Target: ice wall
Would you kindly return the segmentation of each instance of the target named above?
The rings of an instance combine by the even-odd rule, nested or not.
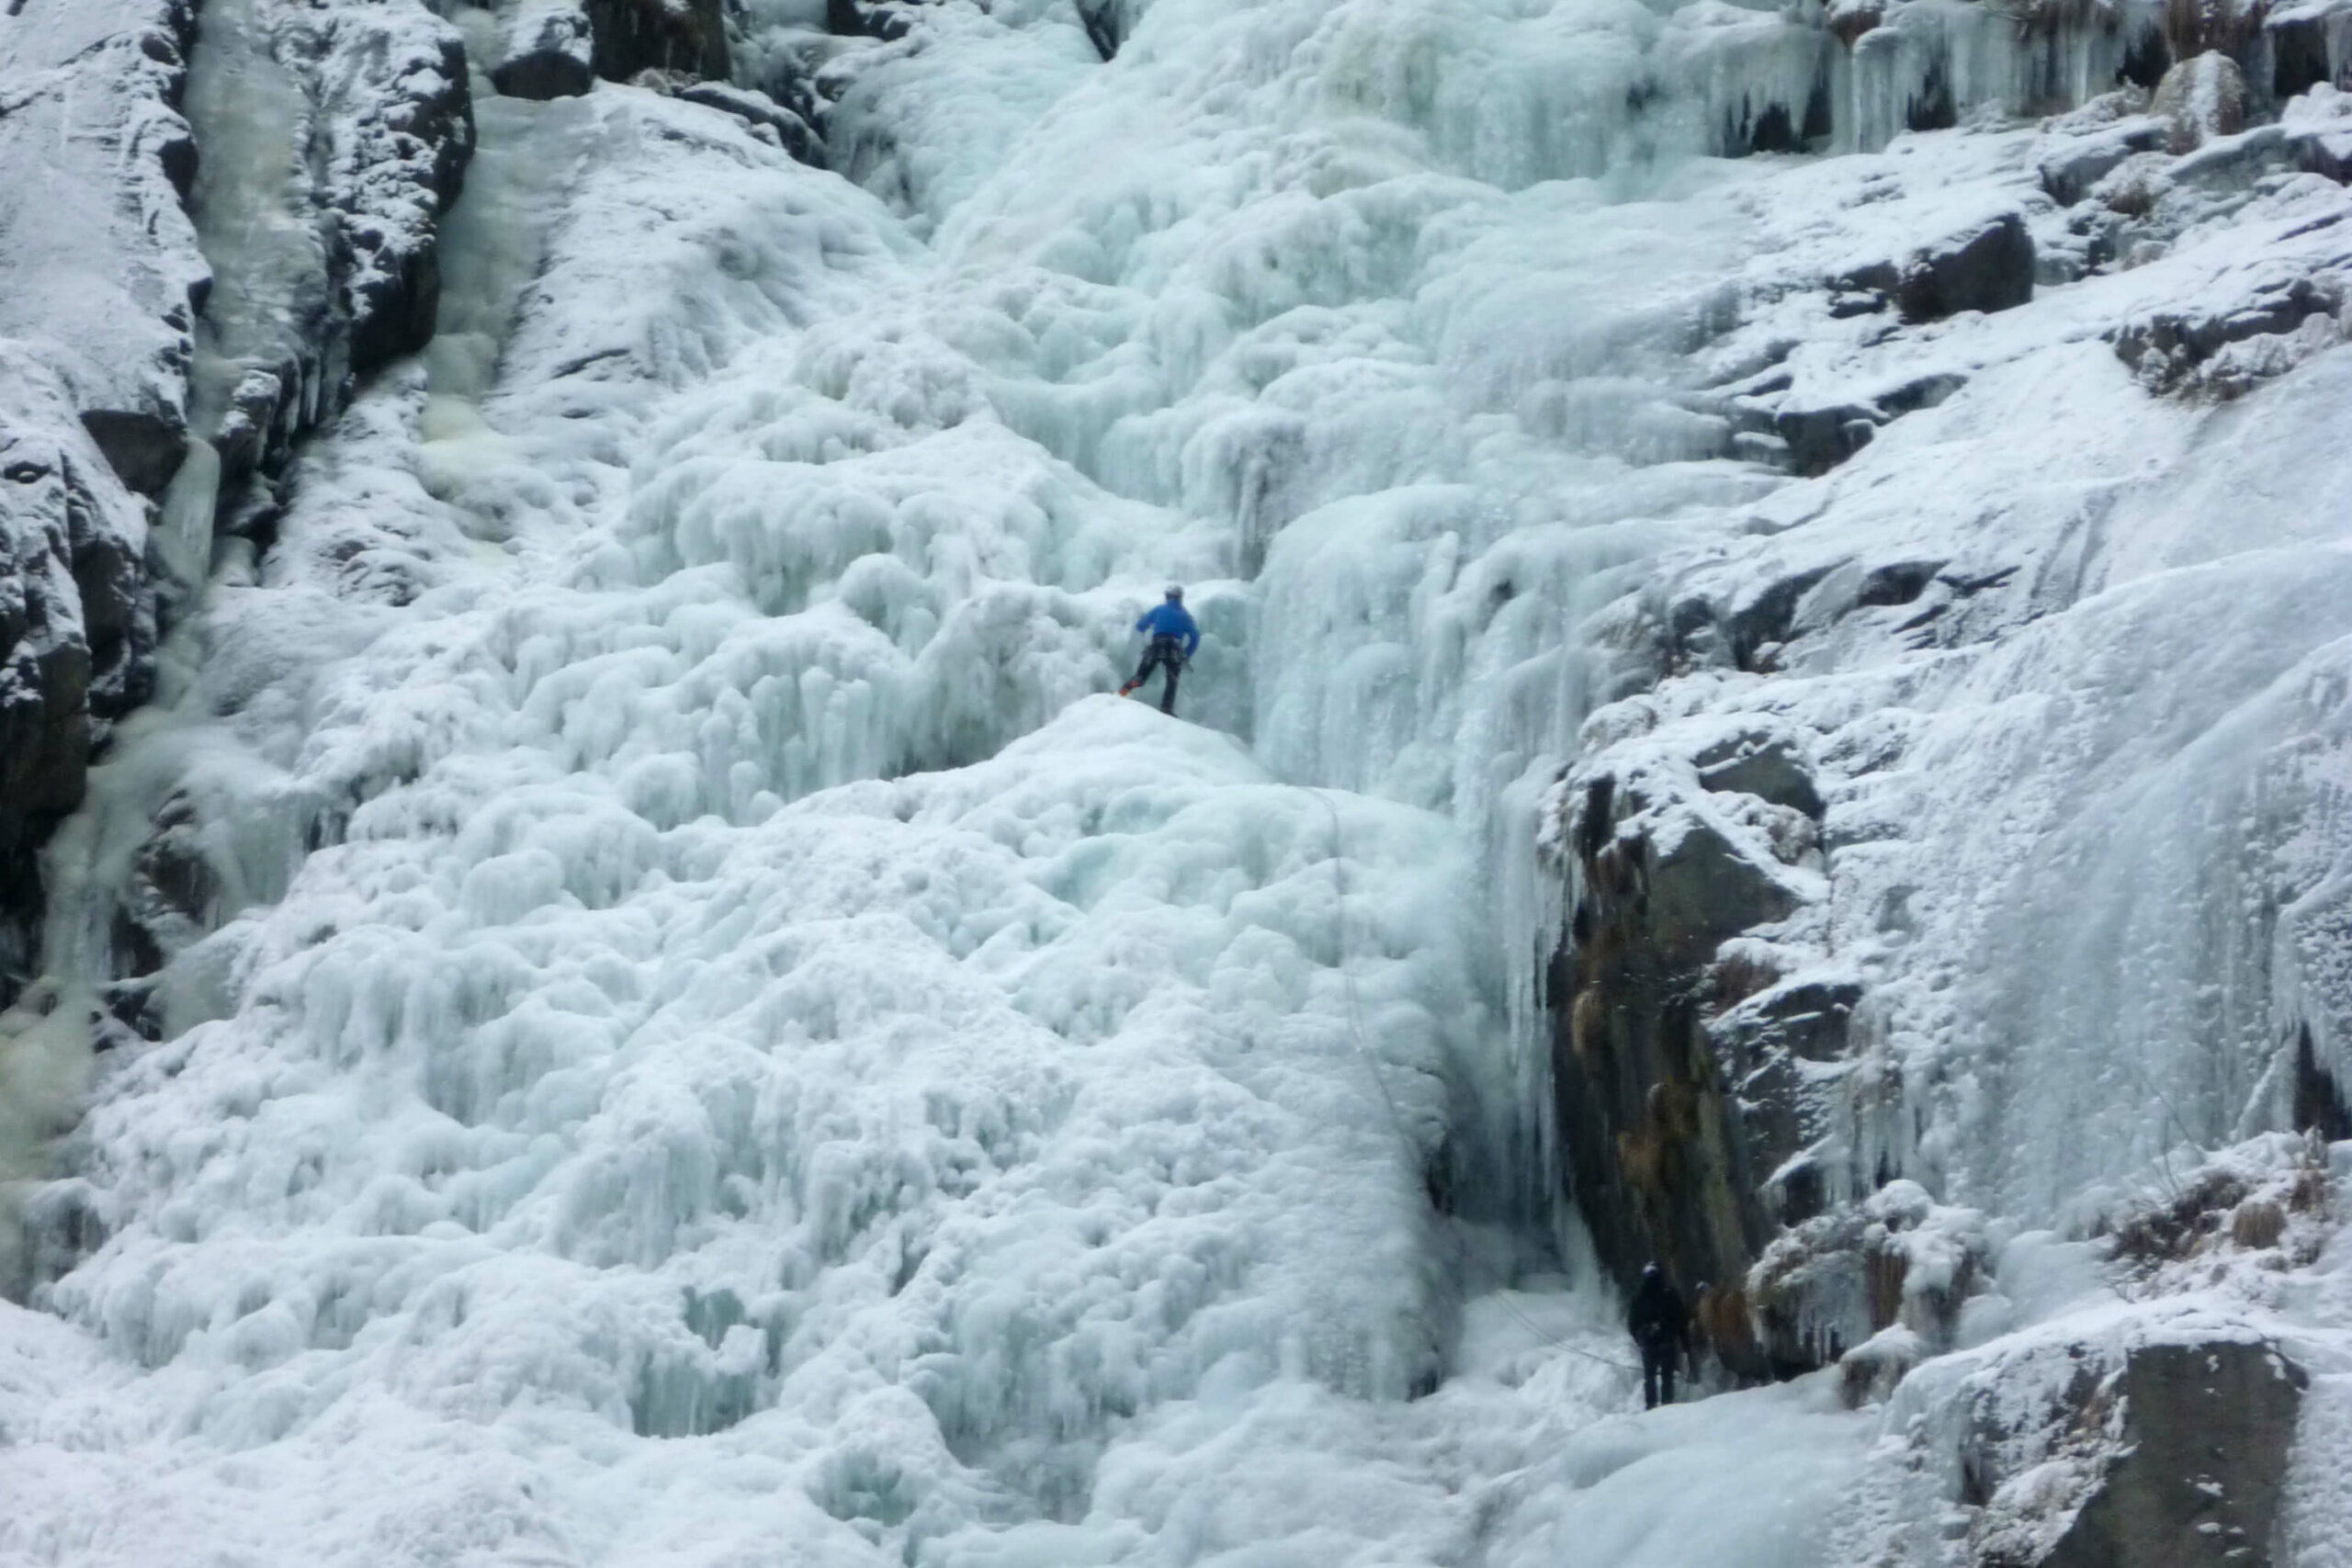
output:
[[[1441,1376],[1454,1305],[1427,1200],[1458,1091],[1487,1046],[1467,866],[1442,818],[1277,785],[1230,738],[1108,698],[1131,615],[1177,572],[1227,644],[1194,671],[1198,715],[1238,703],[1238,591],[1211,578],[1214,532],[1103,494],[980,412],[944,349],[862,330],[876,293],[920,299],[929,265],[872,198],[798,167],[718,112],[635,93],[502,110],[479,186],[448,234],[449,339],[368,395],[300,461],[291,507],[258,574],[232,551],[211,583],[211,644],[168,716],[107,762],[61,856],[120,843],[130,888],[190,902],[164,970],[113,999],[168,1043],[119,1057],[62,1182],[40,1197],[41,1300],[183,1393],[128,1406],[268,1460],[280,1489],[311,1491],[311,1437],[361,1387],[414,1409],[383,1429],[427,1480],[333,1521],[223,1517],[187,1478],[203,1534],[275,1558],[458,1505],[435,1487],[482,1433],[532,1433],[537,1457],[462,1499],[526,1540],[587,1539],[599,1553],[720,1552],[782,1534],[848,1559],[1084,1512],[1103,1444],[1154,1411],[1274,1398],[1400,1399]],[[74,1538],[88,1559],[144,1560],[174,1525],[92,1521],[74,1499],[118,1470],[68,1461],[12,1540]],[[766,1502],[705,1508],[677,1441],[734,1448]],[[617,1436],[661,1508],[598,1516]],[[159,799],[176,836],[115,838]]]
[[[35,1193],[31,1305],[1,1314],[0,1416],[26,1455],[0,1541],[37,1557],[143,1562],[192,1536],[260,1561],[900,1562],[1530,1561],[1599,1539],[1624,1563],[1687,1558],[1690,1452],[1765,1458],[1708,1495],[1707,1540],[1815,1561],[1871,1428],[1809,1387],[1648,1426],[1599,1419],[1628,1396],[1613,1310],[1556,1203],[1537,980],[1569,900],[1532,855],[1544,793],[1577,753],[1761,710],[1864,755],[1908,695],[1934,740],[1879,784],[1970,781],[1951,803],[1896,811],[1920,867],[1905,907],[2014,875],[1886,972],[1982,1031],[2177,1017],[2177,994],[1938,986],[1983,932],[2051,952],[2057,899],[2093,888],[2077,968],[2109,962],[2177,897],[2207,898],[2211,836],[2161,861],[2100,860],[2097,828],[2242,790],[2228,738],[2189,744],[2304,655],[2253,623],[2179,715],[2150,675],[2163,615],[2109,606],[2041,631],[1951,611],[1991,651],[1921,661],[1865,585],[1926,532],[2005,531],[2094,434],[2113,479],[2203,424],[2140,385],[2103,335],[2199,296],[2213,276],[2146,252],[2252,215],[2268,256],[2342,197],[2280,165],[2230,176],[2246,201],[2168,229],[2075,226],[2043,182],[2041,132],[1990,114],[2110,79],[2138,25],[2128,11],[2048,34],[1971,6],[1912,7],[1840,39],[1823,18],[1706,8],[1165,0],[1121,11],[1114,59],[1064,6],[930,6],[902,38],[808,45],[808,15],[775,6],[755,60],[824,53],[832,172],[802,167],[737,116],[646,86],[482,108],[483,152],[438,250],[443,331],[420,360],[394,360],[291,459],[284,513],[212,557],[201,648],[56,845],[59,962],[104,983],[110,1050],[61,1179]],[[1996,830],[1998,759],[2027,762],[2066,682],[2140,659],[2100,690],[2179,720],[2181,764],[2126,747],[2146,712],[2103,713],[2034,787],[2057,817],[2117,758],[2132,763],[2054,881],[2017,856],[1939,874],[1939,845]],[[2148,1134],[2122,1111],[2057,1169],[1973,1140],[1979,1098],[1957,1077],[1921,1175],[2015,1178],[2021,1209]],[[1913,310],[1899,280],[1984,231],[2027,236],[2046,297],[2000,314]],[[1130,623],[1176,578],[1208,632],[1175,724],[1108,696],[1135,651]],[[1831,832],[1827,911],[1780,938],[1860,963],[1904,881]],[[2002,1115],[2109,1084],[1951,1029],[1930,1042],[1952,1065],[2017,1071]],[[2233,604],[2311,600],[2310,632],[2334,577],[2263,558]],[[2245,733],[2282,744],[2325,698],[2279,688]],[[1826,423],[1851,463],[1801,485],[1799,444]],[[1984,125],[1911,136],[1933,82]],[[1772,142],[1770,107],[1827,156],[1708,157]],[[1841,824],[1877,785],[1861,760],[1828,781]],[[2063,145],[2149,131],[2115,103]],[[2280,820],[2328,831],[2324,779]],[[2003,446],[2020,405],[2047,442]]]

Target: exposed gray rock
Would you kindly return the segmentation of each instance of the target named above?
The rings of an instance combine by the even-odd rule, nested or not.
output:
[[[295,118],[285,165],[310,176],[290,197],[324,237],[322,272],[302,298],[262,302],[266,334],[220,344],[228,366],[209,404],[191,409],[195,335],[213,283],[182,199],[198,174],[197,129],[179,114],[193,20],[184,5],[27,0],[0,36],[0,253],[7,255],[8,287],[0,290],[0,340],[15,340],[0,365],[0,969],[11,987],[35,964],[36,848],[53,822],[81,800],[84,766],[111,723],[147,695],[156,628],[145,509],[124,486],[159,496],[182,464],[192,416],[218,434],[229,478],[278,462],[295,433],[338,409],[352,377],[430,338],[437,303],[436,220],[457,192],[473,140],[463,54],[456,32],[416,0],[320,6],[265,3],[250,34],[290,76],[308,110]],[[201,573],[203,539],[186,565]],[[236,279],[247,304],[256,279]]]
[[[1894,304],[1907,321],[1936,320],[1965,310],[1996,311],[2027,302],[2031,298],[2036,268],[2035,249],[2022,215],[2013,209],[1988,213],[1915,248],[1901,258],[1857,265],[1826,280],[1834,299],[1845,301],[1842,314],[1862,313],[1861,301],[1873,298]]]
[[[322,127],[326,130],[321,202],[337,225],[336,269],[341,316],[347,324],[350,369],[360,374],[395,355],[416,351],[431,337],[438,306],[437,220],[458,197],[475,139],[464,51],[458,34],[418,3],[345,6],[319,13],[314,36],[321,63],[316,85]]]
[[[1747,586],[1724,616],[1733,662],[1741,669],[1754,669],[1762,649],[1788,639],[1799,602],[1833,570],[1825,565],[1809,565],[1799,570]]]
[[[1775,984],[1707,1021],[1709,1037],[1727,1081],[1735,1086],[1747,1169],[1760,1177],[1759,1196],[1767,1213],[1781,1225],[1797,1225],[1823,1213],[1828,1195],[1828,1174],[1812,1152],[1828,1131],[1826,1101],[1819,1091],[1829,1079],[1815,1067],[1843,1063],[1848,1054],[1853,1012],[1861,997],[1860,987],[1849,980],[1804,977]],[[1737,958],[1718,963],[1713,972],[1714,992],[1727,999],[1745,988]]]
[[[174,793],[154,813],[152,831],[134,857],[130,877],[116,906],[109,946],[119,979],[153,976],[168,960],[212,930],[220,897],[219,881],[205,852],[202,827],[195,803],[184,793]],[[136,1013],[124,1021],[141,1026]]]
[[[1785,452],[1785,466],[1808,478],[1825,473],[1850,458],[1872,441],[1879,427],[1903,415],[1937,405],[1964,384],[1964,377],[1951,373],[1939,373],[1910,378],[1860,402],[1849,398],[1824,403],[1811,403],[1797,396],[1785,400],[1769,415],[1771,432]],[[1884,310],[1891,297],[1832,292],[1831,314],[1839,314],[1839,301],[1870,298],[1873,310]],[[1853,282],[1850,277],[1833,281],[1833,289]],[[1894,275],[1890,267],[1884,274],[1891,290]]]
[[[2120,1341],[2030,1339],[1959,1358],[1917,1375],[1899,1394],[1889,1425],[1905,1427],[1968,1522],[1969,1562],[1996,1568],[2188,1568],[2267,1562],[2288,1454],[2308,1376],[2276,1347],[2248,1330],[2189,1333],[2158,1325],[2125,1328]]]
[[[1124,17],[1116,0],[1080,0],[1077,9],[1082,26],[1101,59],[1106,62],[1114,59],[1124,39]]]
[[[2007,210],[1984,219],[1913,252],[1903,265],[1894,298],[1904,317],[1914,321],[1939,319],[1966,310],[1994,312],[2029,302],[2033,293],[2036,252],[2021,214]]]
[[[416,0],[319,6],[259,0],[241,28],[219,28],[205,48],[243,52],[240,69],[269,75],[292,104],[288,165],[301,173],[290,182],[268,168],[238,169],[199,186],[199,225],[209,249],[249,275],[222,279],[232,308],[210,313],[209,347],[219,366],[197,386],[195,420],[221,453],[223,511],[255,510],[244,481],[278,471],[293,439],[342,410],[358,376],[430,340],[438,310],[437,220],[458,193],[475,140],[463,45],[456,30]],[[299,265],[285,256],[251,259],[237,236],[248,212],[282,220],[285,232],[316,231],[323,243]],[[206,118],[239,112],[198,91],[189,96],[199,142],[207,136]]]
[[[842,37],[864,36],[891,42],[905,36],[911,28],[918,0],[827,0],[827,25],[830,32]]]
[[[2104,1480],[2043,1562],[2043,1568],[2216,1568],[2267,1557],[2305,1378],[2301,1369],[2267,1345],[2227,1343],[2151,1345],[2130,1353],[2120,1382],[2123,1450],[2109,1467]]]

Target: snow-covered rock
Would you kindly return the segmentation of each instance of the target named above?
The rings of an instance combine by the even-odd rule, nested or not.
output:
[[[757,90],[721,84],[695,82],[676,88],[677,97],[734,115],[745,122],[772,133],[779,145],[799,162],[822,164],[824,149],[805,117]]]
[[[2167,125],[2169,150],[2178,154],[2191,152],[2213,138],[2235,135],[2245,128],[2247,90],[2244,73],[2235,61],[2219,51],[2208,51],[2175,64],[2159,83],[2150,103],[2150,115]]]
[[[1948,1501],[1962,1506],[1971,1562],[2054,1568],[2159,1568],[2263,1561],[2276,1538],[2290,1450],[2309,1373],[2248,1325],[2200,1323],[2193,1317],[2115,1322],[2094,1338],[2046,1335],[1955,1358],[1913,1378],[1889,1412],[1942,1478]]]
[[[179,108],[194,9],[171,0],[121,6],[107,0],[29,0],[11,9],[0,38],[0,262],[7,275],[0,294],[0,335],[53,376],[125,484],[157,495],[179,465],[187,424],[187,385],[197,313],[212,281],[180,199],[198,174],[198,152]]]

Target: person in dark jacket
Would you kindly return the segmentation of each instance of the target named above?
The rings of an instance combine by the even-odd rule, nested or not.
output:
[[[1195,621],[1182,604],[1182,587],[1170,584],[1161,604],[1146,613],[1136,625],[1136,629],[1149,636],[1143,658],[1134,678],[1119,688],[1123,698],[1143,684],[1157,668],[1165,668],[1166,679],[1160,707],[1163,714],[1172,714],[1180,671],[1199,645],[1200,634]]]
[[[1686,1305],[1656,1262],[1646,1263],[1628,1313],[1628,1327],[1642,1354],[1645,1409],[1673,1402],[1676,1368],[1687,1347],[1690,1320]]]

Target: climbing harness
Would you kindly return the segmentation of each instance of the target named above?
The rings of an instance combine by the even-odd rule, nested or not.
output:
[[[1339,813],[1329,790],[1315,786],[1311,791],[1325,807],[1330,821],[1335,893],[1336,954],[1342,979],[1346,1021],[1352,1048],[1364,1064],[1386,1108],[1389,1120],[1408,1163],[1418,1158],[1418,1150],[1361,1027],[1359,1000],[1354,969],[1348,957],[1347,897],[1343,833]],[[1640,1369],[1629,1363],[1571,1345],[1548,1333],[1521,1312],[1510,1300],[1508,1291],[1498,1291],[1493,1296],[1516,1321],[1549,1347],[1638,1376]],[[1456,1228],[1441,1218],[1440,1229],[1451,1239],[1455,1249],[1456,1279],[1470,1278],[1468,1248]]]

